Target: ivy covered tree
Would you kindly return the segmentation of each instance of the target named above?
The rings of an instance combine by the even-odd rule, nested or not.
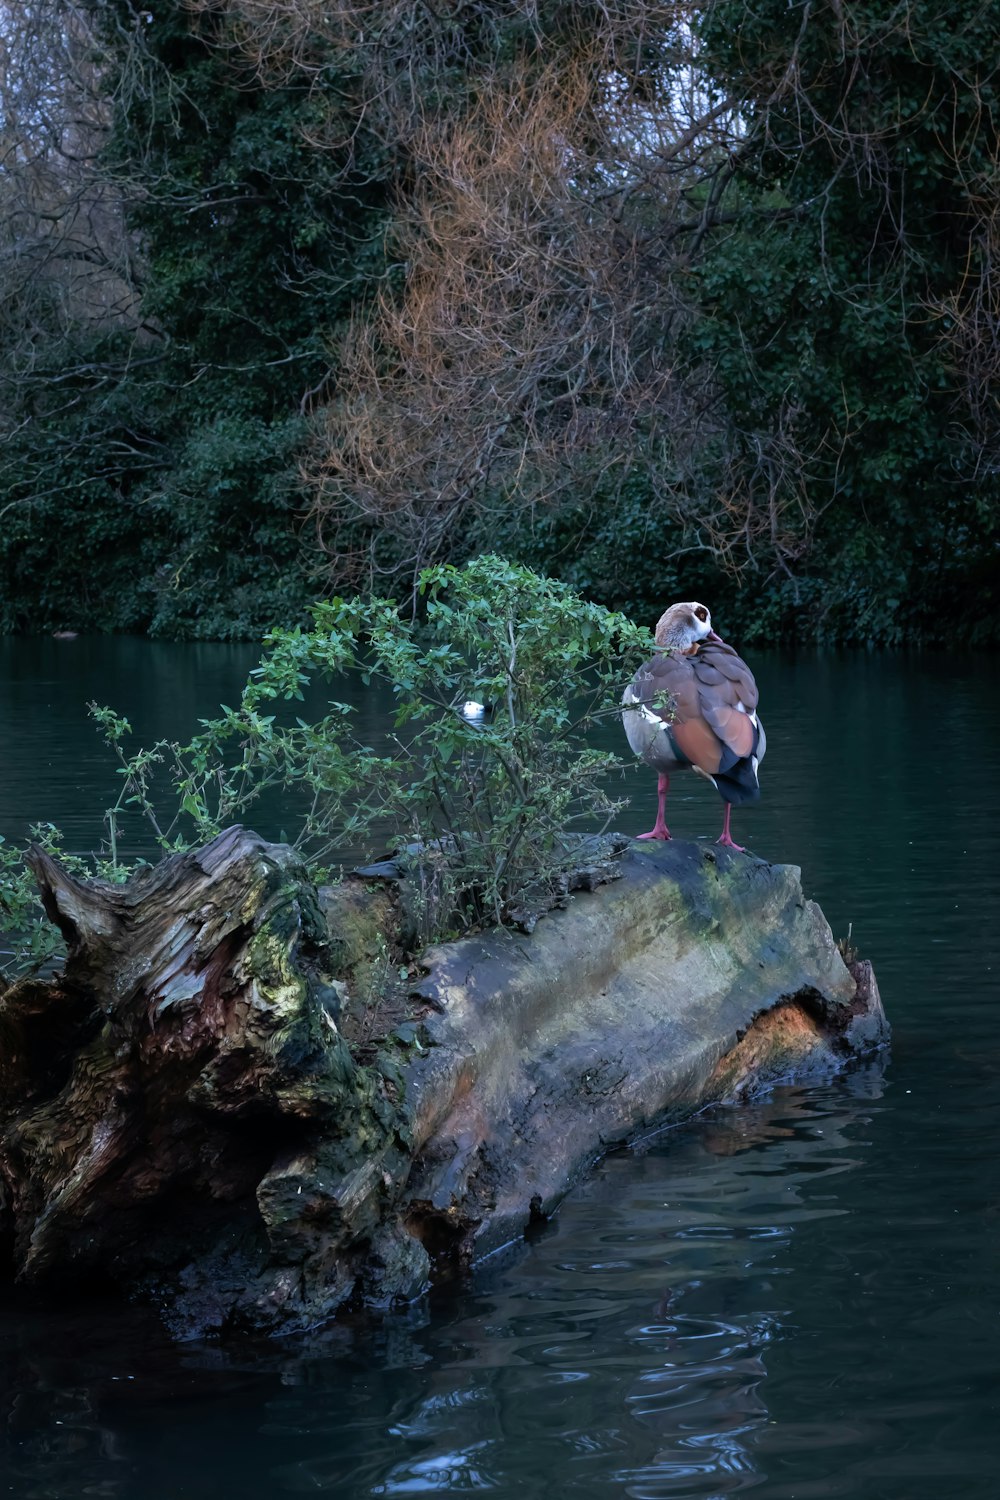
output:
[[[126,273],[116,304],[100,319],[69,318],[60,329],[25,327],[7,344],[6,374],[16,409],[4,455],[7,506],[0,547],[3,624],[152,629],[153,633],[217,636],[262,632],[272,621],[300,613],[310,590],[298,466],[312,405],[331,375],[331,337],[384,269],[383,230],[391,175],[385,152],[358,126],[348,70],[341,70],[319,99],[311,78],[292,71],[279,87],[263,85],[241,53],[226,46],[224,15],[208,7],[196,15],[180,0],[138,12],[125,0],[82,7],[91,21],[85,41],[88,78],[98,102],[90,144],[89,189],[112,201]],[[52,0],[47,19],[58,27],[62,6]],[[337,98],[342,98],[340,138],[335,132]]]
[[[759,496],[763,565],[767,560],[767,502],[785,505],[802,482],[788,455],[805,464],[805,494],[768,596],[768,629],[797,614],[821,632],[842,639],[896,641],[955,632],[957,608],[966,611],[965,629],[984,638],[995,628],[998,542],[997,444],[1000,389],[994,312],[983,293],[997,267],[996,213],[1000,198],[1000,76],[986,38],[1000,28],[1000,4],[961,3],[944,8],[922,0],[896,5],[785,4],[785,0],[721,0],[698,13],[705,70],[740,99],[746,138],[727,166],[722,210],[697,273],[701,313],[691,339],[716,370],[742,453],[737,473]]]

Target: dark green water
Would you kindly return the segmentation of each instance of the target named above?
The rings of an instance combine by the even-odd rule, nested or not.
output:
[[[995,1146],[1000,1110],[1000,843],[993,806],[1000,775],[1000,696],[994,659],[923,656],[755,658],[769,743],[762,806],[736,818],[735,835],[764,857],[802,864],[806,889],[874,961],[894,1031],[892,1059],[822,1086],[783,1089],[748,1107],[716,1110],[600,1165],[535,1241],[483,1266],[473,1281],[381,1322],[341,1325],[309,1341],[233,1349],[167,1346],[148,1314],[46,1312],[10,1301],[0,1307],[0,1492],[32,1500],[399,1495],[619,1496],[705,1500],[748,1491],[758,1500],[993,1500],[1000,1466],[1000,1181]],[[0,832],[12,838],[38,817],[62,824],[74,849],[92,845],[115,777],[82,713],[88,697],[112,702],[131,717],[141,738],[179,731],[235,694],[254,653],[241,647],[0,641]],[[709,788],[677,778],[668,820],[678,836],[715,837],[720,813]],[[624,822],[638,831],[652,823],[654,778],[638,772],[627,787],[640,800]],[[289,810],[274,807],[262,832],[275,835]]]

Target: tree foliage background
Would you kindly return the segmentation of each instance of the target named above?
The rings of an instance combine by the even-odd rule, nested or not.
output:
[[[298,619],[311,595],[337,588],[410,590],[422,567],[491,550],[546,569],[603,603],[653,617],[670,597],[706,597],[731,634],[868,641],[994,637],[997,626],[998,318],[998,1],[841,1],[439,0],[162,0],[22,0],[3,9],[0,194],[0,629],[140,629],[168,635],[239,636]]]

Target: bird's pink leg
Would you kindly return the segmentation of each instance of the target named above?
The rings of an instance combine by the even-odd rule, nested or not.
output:
[[[661,772],[658,776],[658,806],[656,820],[653,828],[650,832],[637,836],[644,840],[670,840],[671,836],[665,822],[665,806],[667,794],[669,787],[669,776]]]
[[[731,848],[737,852],[745,852],[745,847],[736,845],[732,839],[730,831],[731,805],[727,802],[725,808],[723,827],[722,832],[719,838],[716,842],[720,845]]]

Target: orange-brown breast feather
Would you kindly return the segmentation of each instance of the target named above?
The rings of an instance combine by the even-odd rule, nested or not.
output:
[[[711,775],[718,771],[722,756],[722,745],[719,738],[700,714],[686,719],[676,718],[671,725],[671,732],[678,747],[692,764]]]

